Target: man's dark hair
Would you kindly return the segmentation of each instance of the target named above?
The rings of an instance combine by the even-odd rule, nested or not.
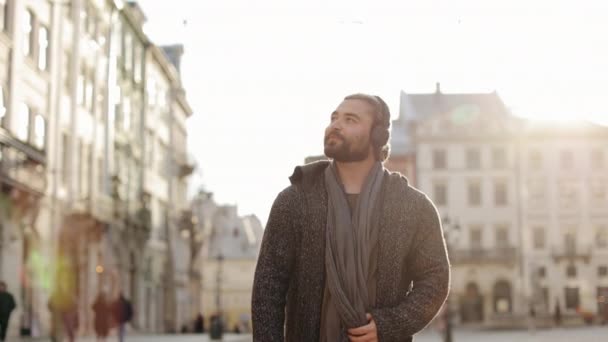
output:
[[[371,105],[374,110],[374,119],[370,134],[370,138],[373,145],[373,150],[376,160],[383,162],[387,160],[390,154],[390,146],[389,142],[390,138],[390,126],[391,122],[390,117],[390,111],[384,100],[378,96],[361,93],[357,93],[345,97],[344,100],[361,100]]]

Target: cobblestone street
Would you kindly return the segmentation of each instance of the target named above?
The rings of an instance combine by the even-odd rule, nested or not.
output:
[[[585,327],[552,329],[538,330],[533,333],[525,330],[509,331],[488,331],[462,330],[456,330],[453,337],[454,342],[604,342],[608,341],[608,326],[600,327],[596,326],[591,328]],[[157,335],[155,336],[145,335],[139,336],[129,336],[125,341],[132,342],[162,342],[169,341],[174,342],[206,342],[210,341],[208,335]],[[414,342],[442,342],[442,337],[435,331],[425,331],[415,336]],[[223,342],[245,342],[252,341],[251,335],[242,335],[226,334]],[[95,338],[85,338],[77,341],[86,342],[94,342]],[[116,340],[115,336],[111,336],[107,341],[112,342]],[[36,340],[22,340],[25,341],[48,341],[48,339],[38,339]]]
[[[603,342],[608,341],[608,327],[591,327],[563,328],[536,330],[534,333],[526,330],[508,331],[486,331],[456,330],[453,336],[453,342],[546,342]],[[414,339],[415,342],[441,342],[442,338],[437,331],[425,331],[420,334],[416,335]]]

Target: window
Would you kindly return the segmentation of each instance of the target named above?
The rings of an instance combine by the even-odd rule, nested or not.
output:
[[[70,21],[72,21],[74,12],[73,7],[74,6],[71,0],[67,2],[70,3],[65,6],[61,6],[61,8],[63,8],[65,12],[66,18]]]
[[[470,230],[470,245],[471,249],[475,249],[478,250],[482,248],[482,230],[480,226],[472,226]]]
[[[124,64],[125,70],[130,71],[132,70],[133,55],[132,54],[133,50],[133,46],[131,34],[125,33],[124,38],[124,49],[125,47],[124,56]]]
[[[131,102],[129,98],[124,96],[123,101],[122,120],[123,128],[125,132],[129,131],[131,127],[131,120],[132,116],[131,109]]]
[[[157,165],[159,174],[164,178],[168,178],[169,174],[168,165],[168,148],[159,140],[158,148],[158,152],[159,156],[157,160]]]
[[[596,243],[597,247],[601,248],[605,248],[608,247],[608,228],[604,226],[598,226],[596,230]]]
[[[69,150],[69,139],[68,135],[64,133],[63,135],[62,133],[62,157],[61,155],[62,161],[62,184],[67,185],[69,180],[70,170],[69,160],[69,156],[71,153]]]
[[[549,288],[547,287],[541,287],[541,295],[542,301],[543,299],[542,305],[546,312],[549,308]]]
[[[601,204],[606,201],[607,197],[606,184],[602,181],[590,181],[590,190],[592,197],[592,201],[596,203],[597,204]]]
[[[76,153],[78,154],[76,155],[77,159],[76,164],[78,176],[78,187],[79,191],[78,193],[82,196],[84,193],[84,162],[83,158],[84,154],[84,144],[81,139],[78,139]]]
[[[9,27],[9,22],[10,10],[8,4],[9,0],[0,0],[0,30],[7,32]]]
[[[164,112],[160,114],[164,117],[165,115],[164,111],[168,110],[167,109],[167,92],[164,88],[159,85],[159,86],[156,92],[157,98],[156,102],[161,111],[163,111]]]
[[[605,164],[605,156],[604,151],[599,146],[598,148],[594,148],[591,152],[591,165],[592,169],[597,170],[599,170],[603,168]]]
[[[545,231],[542,227],[537,227],[533,229],[533,239],[534,249],[541,249],[545,248]]]
[[[433,168],[436,169],[444,169],[447,167],[446,158],[446,151],[444,150],[437,149],[433,151]]]
[[[497,282],[494,286],[494,312],[499,314],[504,313],[510,313],[512,310],[512,301],[511,286],[508,281],[501,280]]]
[[[104,194],[106,193],[105,188],[105,174],[103,158],[98,158],[97,164],[98,178],[98,185],[99,193],[103,193]]]
[[[77,94],[76,92],[77,99],[77,103],[80,105],[84,105],[86,102],[86,79],[84,70],[81,70],[78,76],[77,83]]]
[[[507,167],[507,160],[506,149],[502,147],[494,147],[492,151],[492,163],[494,168],[498,169],[502,169]]]
[[[105,107],[105,102],[107,89],[105,85],[100,85],[98,89],[96,97],[97,115],[101,121],[102,123],[106,123],[106,117],[104,109]]]
[[[562,169],[570,169],[572,168],[574,159],[573,154],[571,150],[562,150],[560,154],[560,165]]]
[[[545,278],[546,276],[546,268],[543,266],[539,266],[537,270],[537,274],[539,278]]]
[[[142,48],[139,44],[135,44],[134,47],[134,81],[139,84],[142,80]]]
[[[85,100],[84,104],[87,109],[92,112],[93,111],[94,97],[94,84],[93,77],[91,73],[90,73],[85,76]]]
[[[28,141],[29,134],[30,120],[30,109],[25,103],[21,103],[18,110],[16,118],[15,117],[16,124],[12,125],[15,127],[15,136],[19,139],[25,142]]]
[[[496,237],[495,235],[496,241],[496,246],[500,248],[506,248],[510,246],[509,240],[508,227],[504,225],[500,225],[496,227]]]
[[[480,182],[476,181],[473,181],[468,183],[468,201],[470,206],[480,206],[481,204],[481,186]]]
[[[46,121],[44,117],[40,114],[36,114],[34,118],[34,123],[33,142],[34,146],[40,149],[44,149],[46,146]]]
[[[33,56],[33,48],[32,50],[33,44],[34,34],[33,30],[34,24],[34,15],[30,10],[26,10],[26,12],[24,12],[24,16],[22,25],[23,37],[23,43],[22,51],[25,56]]]
[[[541,170],[543,165],[543,160],[541,152],[538,150],[531,150],[529,153],[529,168],[532,170]]]
[[[580,304],[580,300],[579,289],[578,287],[566,287],[565,290],[565,301],[566,309],[576,309],[578,308]]]
[[[598,277],[607,277],[608,275],[608,266],[603,265],[598,267]]]
[[[506,206],[508,201],[507,190],[507,186],[506,182],[502,181],[499,181],[494,184],[494,197],[495,205],[498,206]]]
[[[48,65],[49,47],[49,40],[48,29],[42,25],[39,29],[38,40],[38,68],[41,70],[47,70]]]
[[[0,87],[0,127],[4,127],[5,125],[4,121],[6,116],[7,109],[6,108],[6,103],[7,95],[5,91],[5,86],[4,88],[1,84]]]
[[[150,167],[154,165],[154,152],[155,138],[154,134],[152,130],[147,130],[146,141],[145,140],[146,160],[146,165]]]
[[[568,253],[574,253],[576,250],[576,236],[573,229],[569,231],[564,234],[564,243],[565,251]]]
[[[64,52],[62,71],[61,70],[63,80],[63,84],[66,90],[69,90],[71,81],[70,79],[71,69],[71,54],[69,51],[65,51],[67,52]]]
[[[577,205],[578,195],[577,186],[575,182],[564,181],[559,183],[560,202],[562,207],[569,209],[573,208]]]
[[[577,275],[577,270],[576,266],[572,265],[568,265],[566,269],[566,274],[568,278],[575,278]]]
[[[82,179],[82,184],[81,193],[83,197],[87,197],[90,192],[90,175],[89,177],[90,171],[90,147],[81,140],[82,152],[82,159],[80,165],[81,165]]]
[[[84,26],[88,35],[92,38],[95,34],[97,22],[96,18],[95,18],[93,10],[90,4],[87,4],[83,10],[83,14]]]
[[[546,203],[545,198],[545,182],[540,179],[535,180],[530,180],[528,183],[528,194],[530,205],[535,206],[542,206],[543,203]]]
[[[154,78],[150,77],[148,77],[146,88],[147,88],[147,93],[148,105],[152,108],[156,107],[157,99],[157,92],[156,94],[157,88],[156,83]]]
[[[466,150],[466,167],[469,169],[480,169],[481,167],[481,157],[479,149],[474,148],[470,148]]]
[[[446,184],[442,183],[436,183],[438,184],[434,184],[433,195],[433,199],[435,204],[439,206],[443,206],[447,205],[447,188]]]

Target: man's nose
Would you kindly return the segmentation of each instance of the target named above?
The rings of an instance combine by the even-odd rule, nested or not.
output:
[[[340,131],[342,128],[342,124],[341,120],[337,119],[330,124],[330,127],[331,131]]]

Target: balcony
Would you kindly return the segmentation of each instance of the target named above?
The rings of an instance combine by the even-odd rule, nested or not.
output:
[[[497,247],[499,248],[487,249],[478,248],[468,249],[457,249],[449,251],[449,256],[452,263],[457,264],[473,264],[477,265],[482,264],[506,264],[513,265],[516,263],[517,255],[517,249],[514,247]]]
[[[177,167],[177,175],[181,178],[186,177],[192,174],[196,167],[196,163],[193,157],[185,153],[178,152],[174,152],[173,156],[175,164]]]
[[[557,246],[553,247],[551,253],[554,261],[558,262],[564,260],[573,261],[577,260],[581,260],[585,262],[585,263],[589,263],[592,253],[592,248],[589,246],[582,247],[580,246]]]
[[[0,177],[3,182],[35,194],[41,195],[45,192],[46,184],[46,174],[45,170],[46,162],[46,155],[41,151],[36,149],[31,146],[16,139],[0,127]]]

